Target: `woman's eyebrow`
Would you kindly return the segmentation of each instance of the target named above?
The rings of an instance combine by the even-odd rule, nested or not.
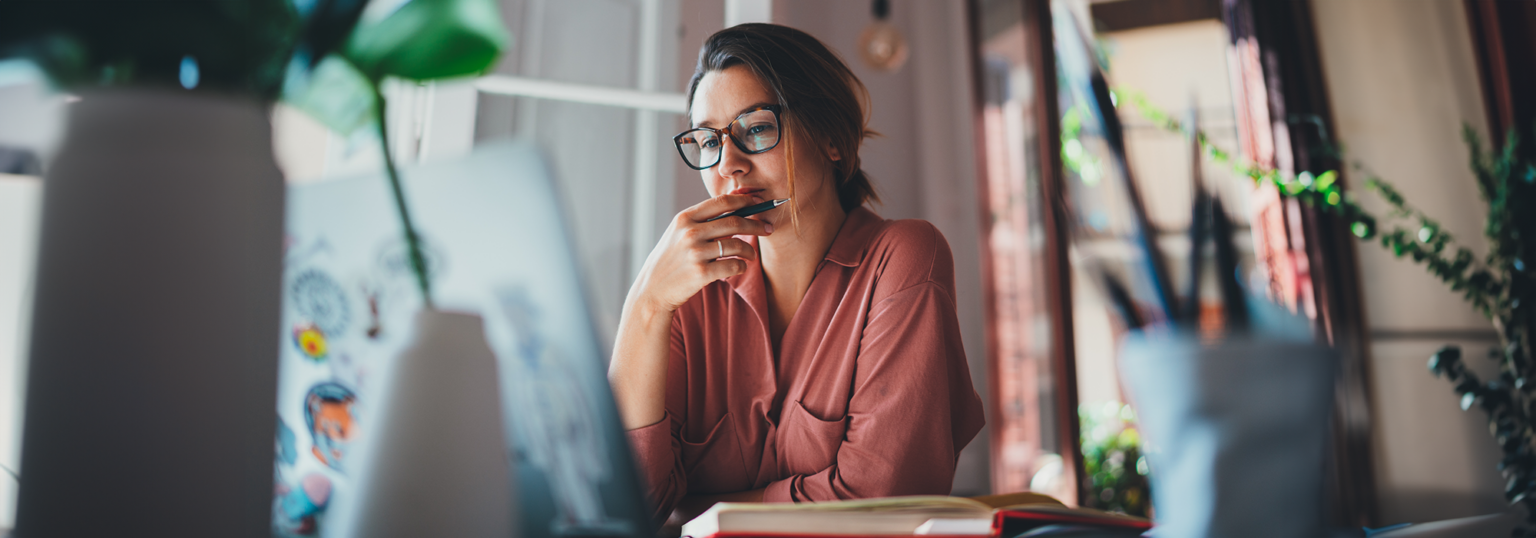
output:
[[[748,111],[775,104],[774,102],[762,101],[744,107],[739,110],[732,116],[733,120]],[[692,123],[690,128],[696,128],[706,126],[711,123],[711,120],[706,119],[705,121]]]

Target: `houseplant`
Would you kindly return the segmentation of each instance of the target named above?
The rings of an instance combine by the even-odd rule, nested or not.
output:
[[[338,53],[321,60],[311,78],[290,82],[285,98],[343,136],[370,127],[376,130],[391,191],[407,249],[407,259],[422,300],[405,349],[385,369],[382,384],[372,398],[378,403],[356,451],[353,495],[339,497],[324,531],[326,536],[351,537],[420,536],[426,534],[501,536],[514,534],[515,510],[495,359],[487,344],[480,316],[436,310],[434,305],[429,267],[389,143],[386,96],[381,87],[386,78],[420,81],[475,75],[489,69],[504,48],[508,38],[493,0],[417,0],[405,3],[387,0],[370,7]]]
[[[1351,166],[1365,178],[1364,187],[1391,207],[1383,220],[1367,212],[1337,183],[1338,171],[1291,176],[1238,164],[1230,154],[1211,144],[1202,132],[1199,136],[1205,155],[1258,182],[1272,184],[1281,194],[1341,215],[1353,234],[1391,251],[1396,257],[1419,264],[1491,321],[1501,342],[1486,355],[1498,364],[1498,376],[1484,381],[1466,366],[1459,346],[1445,346],[1429,359],[1430,372],[1450,379],[1465,411],[1477,406],[1487,414],[1490,430],[1503,452],[1499,467],[1505,480],[1505,500],[1526,509],[1526,524],[1514,533],[1519,536],[1536,536],[1536,356],[1532,355],[1536,326],[1536,259],[1536,212],[1536,163],[1530,162],[1518,132],[1509,131],[1501,148],[1486,148],[1474,129],[1464,126],[1463,133],[1479,193],[1487,208],[1483,231],[1489,250],[1481,257],[1456,242],[1437,220],[1410,205],[1402,194],[1358,161]],[[1179,131],[1179,123],[1134,92],[1120,92],[1129,98],[1144,116],[1167,129]],[[1326,149],[1342,156],[1342,149],[1335,145]],[[1379,221],[1389,224],[1379,231]]]
[[[30,57],[57,87],[81,98],[69,109],[66,132],[44,187],[16,534],[30,536],[158,535],[163,536],[264,536],[268,530],[281,278],[284,184],[272,156],[269,109],[297,51],[322,52],[348,33],[361,2],[321,1],[300,10],[282,0],[215,0],[197,3],[134,1],[94,3],[87,10],[72,2],[0,1],[0,55]]]
[[[54,86],[82,97],[70,112],[70,129],[45,184],[43,236],[40,249],[18,533],[32,535],[261,536],[270,522],[278,322],[281,297],[284,185],[272,157],[269,105],[281,96],[333,126],[339,110],[364,110],[353,127],[376,125],[384,139],[382,81],[389,76],[420,80],[475,74],[489,67],[506,41],[491,0],[211,0],[204,2],[123,1],[93,4],[88,11],[65,1],[12,0],[0,2],[0,55],[33,59]],[[432,304],[425,265],[387,145],[387,167],[425,303]]]
[[[1130,406],[1116,401],[1109,401],[1099,405],[1080,405],[1078,413],[1080,421],[1085,473],[1090,489],[1085,507],[1124,513],[1140,517],[1148,517],[1151,499],[1148,462],[1143,456],[1140,436],[1135,421],[1135,415]]]

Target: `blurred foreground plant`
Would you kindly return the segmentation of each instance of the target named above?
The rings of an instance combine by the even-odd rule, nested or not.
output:
[[[1141,450],[1141,439],[1134,423],[1135,417],[1131,407],[1116,401],[1111,401],[1096,405],[1080,405],[1079,411],[1085,471],[1089,481],[1089,493],[1084,506],[1142,517],[1149,515],[1150,488],[1148,463]]]
[[[492,66],[509,40],[494,0],[120,0],[109,2],[82,2],[71,0],[0,0],[0,59],[19,57],[33,61],[56,87],[69,91],[137,87],[196,90],[245,96],[267,104],[280,97],[344,136],[371,125],[378,131],[387,173],[408,248],[409,262],[427,308],[433,305],[426,261],[389,147],[382,84],[387,77],[417,82],[481,74]]]
[[[298,5],[287,0],[216,0],[182,1],[121,0],[109,2],[83,2],[76,0],[0,0],[0,58],[15,57],[30,59],[59,89],[78,91],[94,88],[163,87],[244,95],[267,103],[277,99],[296,59],[321,57],[337,48],[351,31],[367,0],[299,0]]]
[[[387,103],[381,87],[387,77],[417,82],[478,75],[491,68],[510,40],[494,0],[374,0],[339,52],[319,61],[312,75],[288,80],[284,98],[343,136],[370,125],[376,128],[388,178],[408,249],[409,262],[426,308],[433,308],[429,270],[419,234],[412,219],[390,147],[386,116]]]
[[[1536,332],[1536,273],[1532,273],[1536,243],[1536,167],[1521,149],[1524,143],[1513,130],[1507,134],[1503,148],[1487,149],[1472,127],[1462,128],[1479,194],[1487,206],[1483,232],[1490,248],[1481,258],[1460,244],[1437,221],[1409,204],[1401,193],[1357,161],[1351,167],[1365,177],[1365,187],[1391,207],[1386,219],[1391,225],[1378,235],[1377,218],[1360,207],[1350,193],[1343,192],[1335,169],[1315,176],[1306,172],[1293,176],[1241,165],[1229,153],[1209,143],[1204,132],[1197,135],[1205,155],[1262,185],[1273,185],[1281,194],[1343,217],[1351,232],[1362,240],[1375,241],[1398,257],[1419,264],[1491,321],[1498,334],[1501,346],[1488,352],[1488,357],[1499,364],[1496,378],[1483,381],[1464,364],[1460,347],[1447,345],[1429,358],[1429,371],[1452,381],[1464,411],[1479,406],[1488,416],[1490,433],[1495,437],[1504,455],[1499,466],[1505,480],[1505,498],[1510,504],[1523,506],[1528,514],[1524,527],[1515,530],[1514,536],[1536,536],[1536,394],[1536,357],[1532,357],[1532,339]],[[1146,118],[1168,130],[1183,132],[1183,126],[1135,92],[1121,90]],[[1341,147],[1323,148],[1342,158]]]

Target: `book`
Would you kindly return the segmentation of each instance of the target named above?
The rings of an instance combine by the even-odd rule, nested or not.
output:
[[[908,496],[814,503],[718,503],[682,527],[681,536],[695,538],[716,538],[840,536],[885,537],[922,535],[933,536],[1001,536],[1008,538],[1053,525],[1068,528],[1122,530],[1134,535],[1151,527],[1149,520],[1089,509],[1069,508],[1047,496],[1025,493],[974,499],[940,496]]]

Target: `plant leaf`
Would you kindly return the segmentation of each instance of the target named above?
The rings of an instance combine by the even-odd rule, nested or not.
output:
[[[349,136],[359,129],[371,125],[374,121],[375,98],[370,81],[347,60],[334,54],[326,57],[308,76],[290,75],[285,86],[283,100],[308,114],[341,136]]]
[[[363,21],[345,45],[345,56],[368,78],[377,81],[388,76],[420,81],[474,75],[489,69],[506,46],[509,38],[493,0],[412,0],[377,22]]]

